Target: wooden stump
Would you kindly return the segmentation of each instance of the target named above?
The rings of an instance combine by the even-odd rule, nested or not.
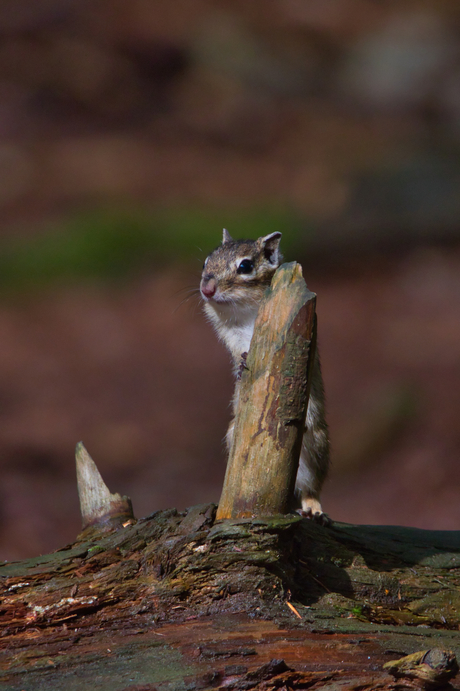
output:
[[[231,449],[222,493],[216,519],[264,516],[287,513],[293,504],[293,495],[300,454],[309,394],[310,372],[314,357],[315,337],[315,315],[316,295],[307,289],[299,263],[283,264],[277,271],[260,307],[249,352],[239,386],[239,400],[236,413],[233,444]]]

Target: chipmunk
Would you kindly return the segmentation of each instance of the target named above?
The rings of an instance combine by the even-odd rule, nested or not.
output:
[[[281,232],[275,232],[255,240],[234,240],[224,228],[222,244],[209,255],[204,263],[200,286],[201,295],[204,301],[204,311],[220,338],[226,345],[232,356],[236,382],[233,400],[233,416],[235,414],[239,390],[239,372],[249,349],[260,302],[283,258],[279,250]],[[328,471],[329,461],[329,446],[328,429],[325,417],[325,399],[319,357],[316,352],[304,434],[295,491],[297,506],[300,514],[325,523],[329,520],[322,510],[320,499],[320,492]],[[226,435],[227,447],[229,451],[233,439],[234,421],[233,417]]]

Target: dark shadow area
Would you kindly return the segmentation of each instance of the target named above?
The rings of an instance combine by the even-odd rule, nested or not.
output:
[[[460,531],[435,531],[396,526],[356,526],[334,523],[332,530],[333,535],[343,544],[357,551],[364,559],[369,568],[383,571],[404,565],[413,566],[418,565],[441,569],[458,568],[460,564]]]

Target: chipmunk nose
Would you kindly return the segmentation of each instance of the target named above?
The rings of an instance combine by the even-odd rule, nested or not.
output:
[[[216,281],[213,276],[204,276],[201,281],[200,288],[201,292],[204,297],[209,299],[213,297],[216,293],[217,287]]]

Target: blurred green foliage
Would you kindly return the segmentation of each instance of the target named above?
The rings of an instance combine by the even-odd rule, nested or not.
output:
[[[283,248],[286,252],[295,242],[300,225],[299,220],[289,211],[277,209],[226,210],[212,209],[171,209],[155,210],[123,209],[119,210],[100,210],[81,213],[44,230],[0,242],[0,288],[4,290],[22,290],[56,281],[90,278],[104,279],[127,278],[162,264],[195,259],[203,260],[211,250],[220,243],[223,226],[236,238],[255,238],[279,230],[285,233]]]

